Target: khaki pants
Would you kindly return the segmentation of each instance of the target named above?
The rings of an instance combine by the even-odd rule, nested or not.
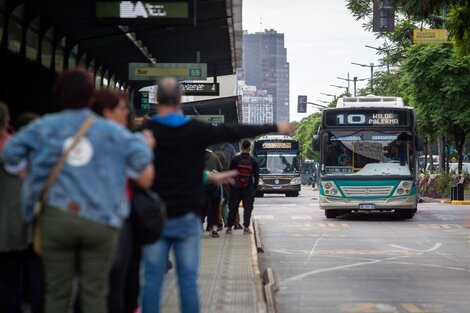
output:
[[[80,286],[79,293],[83,313],[103,313],[107,312],[106,298],[108,289],[108,277],[114,254],[118,232],[109,226],[84,219],[51,207],[46,206],[42,220],[41,228],[42,236],[42,254],[45,272],[46,294],[45,313],[61,313],[68,312],[71,301],[72,286],[74,278],[78,277]]]

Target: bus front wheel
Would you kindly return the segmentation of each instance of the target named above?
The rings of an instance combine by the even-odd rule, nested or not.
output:
[[[336,210],[325,210],[325,217],[330,219],[335,218],[337,217],[338,213]]]
[[[297,191],[293,191],[295,192],[288,192],[286,193],[286,197],[297,197],[299,196],[299,192]]]
[[[412,219],[414,217],[415,211],[414,209],[403,209],[399,210],[395,210],[395,215],[396,215],[401,218],[406,219]]]

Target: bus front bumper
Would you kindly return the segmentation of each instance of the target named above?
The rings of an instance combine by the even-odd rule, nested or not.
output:
[[[294,192],[298,192],[302,189],[300,184],[293,185],[289,184],[283,185],[270,185],[265,184],[261,185],[258,185],[257,192],[264,193],[275,193]]]
[[[329,197],[320,195],[319,197],[320,209],[325,210],[333,209],[342,210],[362,210],[366,211],[383,210],[415,209],[417,208],[416,195],[405,196],[401,197],[388,198],[372,199],[360,198],[350,199],[335,197]],[[373,204],[373,206],[369,206],[366,204]]]

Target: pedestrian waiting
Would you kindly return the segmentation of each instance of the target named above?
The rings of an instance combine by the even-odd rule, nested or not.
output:
[[[156,113],[150,120],[144,121],[142,128],[151,130],[156,138],[157,144],[154,150],[155,159],[154,163],[157,174],[151,188],[158,193],[166,203],[168,219],[164,226],[162,237],[155,243],[143,247],[144,279],[142,289],[142,313],[155,313],[160,312],[161,291],[170,250],[174,251],[180,291],[180,301],[182,313],[198,313],[200,309],[199,291],[197,283],[200,252],[200,235],[201,223],[199,214],[204,187],[201,177],[204,167],[205,148],[211,144],[237,141],[243,138],[248,138],[267,133],[276,132],[287,134],[292,131],[291,123],[283,122],[276,125],[220,125],[216,126],[186,117],[181,113],[181,87],[175,78],[164,78],[158,83]]]
[[[3,158],[12,173],[28,172],[22,195],[22,213],[26,219],[33,220],[35,206],[38,202],[39,213],[36,217],[36,250],[41,252],[45,270],[46,292],[45,313],[68,313],[73,279],[78,276],[80,282],[79,292],[83,313],[107,313],[106,298],[108,287],[108,274],[112,263],[118,236],[118,230],[130,212],[124,192],[127,174],[143,187],[150,187],[154,174],[151,150],[141,136],[134,135],[121,126],[99,117],[89,109],[95,92],[93,75],[82,69],[71,69],[61,73],[54,84],[53,94],[64,111],[39,118],[8,140],[4,147]]]
[[[230,193],[228,222],[226,231],[227,235],[232,233],[232,227],[234,224],[236,215],[238,212],[240,201],[243,201],[244,215],[243,225],[245,234],[251,234],[250,225],[251,216],[253,209],[255,193],[259,182],[259,166],[257,160],[250,155],[251,149],[251,143],[247,140],[243,140],[241,147],[241,153],[237,155],[231,160],[230,169],[234,170],[238,170],[239,173],[235,179],[235,183],[232,187]]]

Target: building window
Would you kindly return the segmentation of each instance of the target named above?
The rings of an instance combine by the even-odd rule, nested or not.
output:
[[[111,79],[110,77],[108,88],[113,89],[114,91],[116,83],[115,82],[115,76],[113,76],[115,75],[111,76]]]
[[[78,44],[76,44],[71,50],[68,59],[68,68],[72,68],[77,66],[78,64],[77,60],[78,58]]]
[[[100,68],[96,71],[95,80],[95,86],[96,88],[100,88],[102,84],[102,67],[98,67]]]
[[[51,68],[52,64],[53,43],[54,33],[53,29],[51,27],[51,29],[47,31],[42,41],[42,48],[41,63],[44,67],[49,68]]]
[[[23,27],[24,5],[19,5],[13,12],[9,22],[8,29],[8,50],[9,50],[15,53],[20,53],[21,49],[23,32],[22,33]]]
[[[105,87],[108,87],[109,85],[109,71],[108,72],[107,70],[103,76],[103,85],[101,86]]]
[[[83,68],[86,68],[87,54],[85,53],[83,53],[79,60],[78,65],[79,66]]]
[[[90,63],[87,69],[89,72],[94,73],[95,71],[95,59],[93,59]]]
[[[26,58],[27,58],[33,61],[36,61],[38,56],[39,44],[39,17],[36,17],[31,23],[27,30],[26,37]]]
[[[58,43],[55,50],[55,70],[56,72],[60,72],[62,71],[64,67],[65,48],[66,40],[64,36]]]
[[[2,42],[3,38],[4,27],[5,21],[5,15],[0,10],[0,43]]]

